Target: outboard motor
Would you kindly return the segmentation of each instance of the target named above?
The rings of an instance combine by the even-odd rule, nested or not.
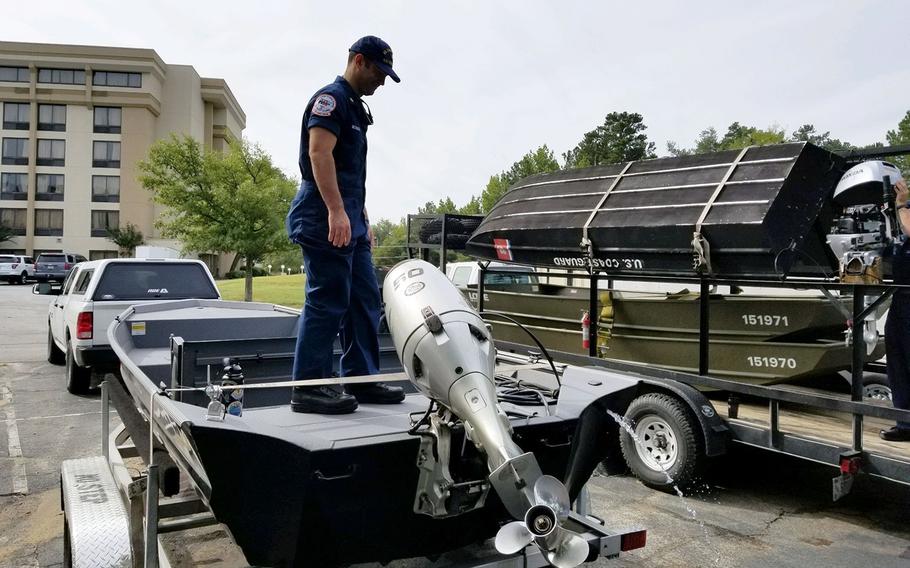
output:
[[[899,169],[890,163],[881,161],[867,161],[854,166],[843,175],[835,188],[833,198],[834,203],[843,208],[843,214],[835,219],[827,243],[839,261],[839,277],[842,282],[850,284],[881,284],[883,277],[882,258],[890,248],[899,243],[902,235],[894,204],[893,185],[902,179]],[[852,337],[855,333],[865,342],[867,354],[871,354],[878,343],[879,338],[875,321],[882,313],[869,314],[863,323],[848,331],[847,343],[852,342]],[[867,305],[873,301],[867,298]],[[888,307],[883,305],[881,311]]]
[[[544,476],[533,454],[524,452],[512,439],[511,424],[498,402],[495,380],[496,351],[485,323],[456,287],[436,267],[422,260],[407,260],[396,265],[386,277],[383,288],[386,316],[395,347],[408,377],[420,391],[439,405],[441,412],[431,416],[432,439],[447,442],[451,436],[451,424],[460,421],[469,440],[485,455],[489,473],[488,480],[515,521],[503,527],[496,540],[498,550],[506,554],[517,552],[534,541],[554,566],[570,568],[582,563],[588,555],[588,545],[583,538],[562,526],[569,512],[569,495],[563,483],[550,476]],[[451,515],[452,491],[465,484],[452,484],[448,462],[448,446],[421,451],[418,461],[422,476],[414,511],[438,517]],[[483,503],[476,497],[469,507],[456,510],[455,515]],[[454,501],[464,502],[464,495]]]
[[[833,202],[844,209],[842,215],[835,219],[831,233],[827,238],[827,243],[840,262],[840,279],[846,283],[880,284],[882,280],[882,253],[900,237],[900,231],[893,205],[894,197],[892,186],[902,179],[899,169],[887,162],[869,161],[854,166],[842,176],[834,191]]]

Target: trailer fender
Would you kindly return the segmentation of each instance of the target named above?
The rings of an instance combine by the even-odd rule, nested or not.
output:
[[[688,385],[670,380],[648,379],[642,379],[640,394],[644,394],[648,392],[664,392],[674,395],[686,403],[700,424],[704,438],[705,454],[710,457],[726,454],[728,441],[730,438],[730,429],[719,415],[711,402],[699,391]]]

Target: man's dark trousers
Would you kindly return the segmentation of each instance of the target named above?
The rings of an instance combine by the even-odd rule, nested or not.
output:
[[[910,409],[910,298],[898,297],[899,292],[894,296],[886,322],[885,331],[885,336],[887,360],[887,374],[892,394],[892,401],[895,408]],[[896,426],[900,429],[910,431],[910,422],[898,421]]]
[[[335,247],[323,237],[303,237],[298,240],[303,252],[306,275],[306,299],[299,327],[292,378],[296,380],[326,378],[331,376],[333,369],[333,350],[335,337],[339,335],[343,352],[340,365],[340,376],[355,376],[379,373],[379,352],[378,333],[381,305],[380,295],[371,256],[371,244],[365,234],[355,238],[346,247]]]

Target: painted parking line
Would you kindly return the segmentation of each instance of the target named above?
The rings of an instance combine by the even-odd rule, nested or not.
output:
[[[54,415],[40,416],[36,416],[21,418],[16,419],[16,421],[21,422],[36,420],[52,419],[61,418],[74,417],[94,415],[101,415],[101,410],[89,412],[75,413]]]
[[[19,437],[17,423],[13,401],[12,393],[6,385],[0,385],[0,397],[5,401],[4,410],[6,417],[5,422],[6,422],[8,441],[8,454],[13,463],[12,490],[13,494],[28,494],[28,487],[26,467],[23,459]]]

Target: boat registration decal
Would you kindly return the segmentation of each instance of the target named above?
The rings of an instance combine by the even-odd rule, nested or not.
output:
[[[795,358],[778,357],[754,356],[750,356],[746,358],[751,367],[791,369],[796,369],[798,365]]]
[[[146,322],[131,322],[130,327],[131,335],[136,336],[144,336],[146,333]]]
[[[788,316],[761,314],[741,314],[745,325],[754,326],[764,326],[785,327],[789,327],[789,323]]]

